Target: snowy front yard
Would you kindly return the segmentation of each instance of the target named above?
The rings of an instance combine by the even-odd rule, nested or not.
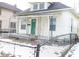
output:
[[[79,43],[78,43],[74,45],[67,54],[66,57],[79,57]]]
[[[10,57],[14,55],[16,57],[34,57],[34,53],[35,49],[33,48],[26,47],[12,44],[6,43],[4,43],[6,42],[10,42],[11,43],[15,43],[13,42],[11,41],[13,40],[7,39],[0,39],[0,41],[6,41],[4,42],[1,42],[0,43],[0,56],[4,56],[2,57],[7,56],[9,56]],[[15,42],[16,43],[19,44],[27,46],[29,46],[36,47],[34,45],[22,43]]]
[[[15,51],[14,49],[14,45],[5,43],[0,43],[0,53],[7,54],[11,54],[9,56],[15,55],[15,57],[34,57],[34,49],[32,48],[19,46],[17,45],[15,45]]]
[[[15,57],[34,57],[35,56],[34,53],[36,50],[37,49],[26,47],[15,45],[15,46],[12,44],[11,44],[0,42],[0,56],[4,56],[3,55],[5,56],[5,54],[9,56],[11,56],[15,55]],[[47,45],[41,46],[40,51],[39,57],[60,57],[63,52],[69,48],[69,45],[57,46],[59,45],[54,44],[53,45],[49,46],[51,45]],[[13,42],[9,39],[0,39],[0,40],[8,42]],[[22,43],[20,43],[28,46],[36,47],[35,46],[35,45],[28,44]],[[16,43],[17,43],[17,42],[16,41]],[[15,47],[15,48],[14,49],[14,47]]]
[[[63,52],[70,47],[68,46],[70,45],[62,46],[58,46],[56,45],[50,46],[44,45],[46,46],[42,46],[41,49],[40,53],[40,57],[60,57]]]

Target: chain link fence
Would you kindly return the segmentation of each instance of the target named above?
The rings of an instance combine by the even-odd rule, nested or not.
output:
[[[23,57],[21,56],[30,57],[61,57],[65,56],[69,49],[75,44],[78,39],[77,34],[72,34],[74,33],[60,35],[55,37],[51,37],[48,39],[49,38],[46,39],[42,38],[44,39],[40,38],[40,36],[26,35],[21,35],[21,36],[17,34],[16,36],[15,34],[15,36],[10,34],[11,33],[5,33],[7,35],[4,35],[4,32],[1,36],[2,37],[0,41],[0,56],[1,56],[5,57],[3,56],[10,57]],[[29,42],[27,41],[30,40],[32,44],[33,42],[35,45],[28,46],[30,45],[26,44],[22,45],[24,44],[18,44],[17,42],[7,41],[3,39],[6,38],[4,39],[9,38],[11,39],[10,36],[11,35],[12,38],[12,36],[15,37],[17,39],[18,38],[22,40],[29,39],[25,41]]]
[[[64,57],[67,53],[69,50],[69,48],[70,50],[72,46],[76,43],[78,39],[77,34],[73,34],[71,33],[69,34],[65,34],[54,37],[51,38],[47,41],[41,41],[40,47],[41,48],[37,50],[40,50],[39,56],[42,57]]]

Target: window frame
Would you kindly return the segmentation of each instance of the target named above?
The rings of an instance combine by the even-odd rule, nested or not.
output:
[[[34,3],[36,4],[33,4],[33,10],[38,10],[38,3]],[[36,8],[35,9],[35,7],[36,7]]]
[[[16,22],[10,22],[10,33],[16,33]],[[12,25],[12,23],[13,23],[13,24]]]
[[[42,2],[40,3],[39,4],[39,9],[41,10],[45,8],[45,4],[46,3]],[[42,6],[42,7],[41,8],[41,6]]]
[[[26,24],[21,24],[21,29],[24,30],[26,29]]]
[[[21,28],[22,30],[26,30],[26,25],[27,27],[26,20],[25,19],[21,21]]]
[[[16,22],[10,22],[10,28],[16,28]]]
[[[52,31],[56,31],[56,17],[54,16],[50,16],[50,29],[48,30]],[[54,22],[53,23],[53,21],[54,21]]]

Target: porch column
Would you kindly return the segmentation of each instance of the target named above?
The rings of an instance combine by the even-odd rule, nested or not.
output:
[[[41,17],[38,17],[38,34],[40,37],[41,33]]]
[[[26,19],[27,23],[26,32],[27,34],[31,34],[31,17],[28,17],[27,15]]]
[[[19,34],[19,19],[17,18],[16,30],[16,33]]]

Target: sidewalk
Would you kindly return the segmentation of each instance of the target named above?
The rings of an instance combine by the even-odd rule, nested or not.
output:
[[[76,44],[75,44],[67,54],[65,57],[79,57],[79,42]]]

